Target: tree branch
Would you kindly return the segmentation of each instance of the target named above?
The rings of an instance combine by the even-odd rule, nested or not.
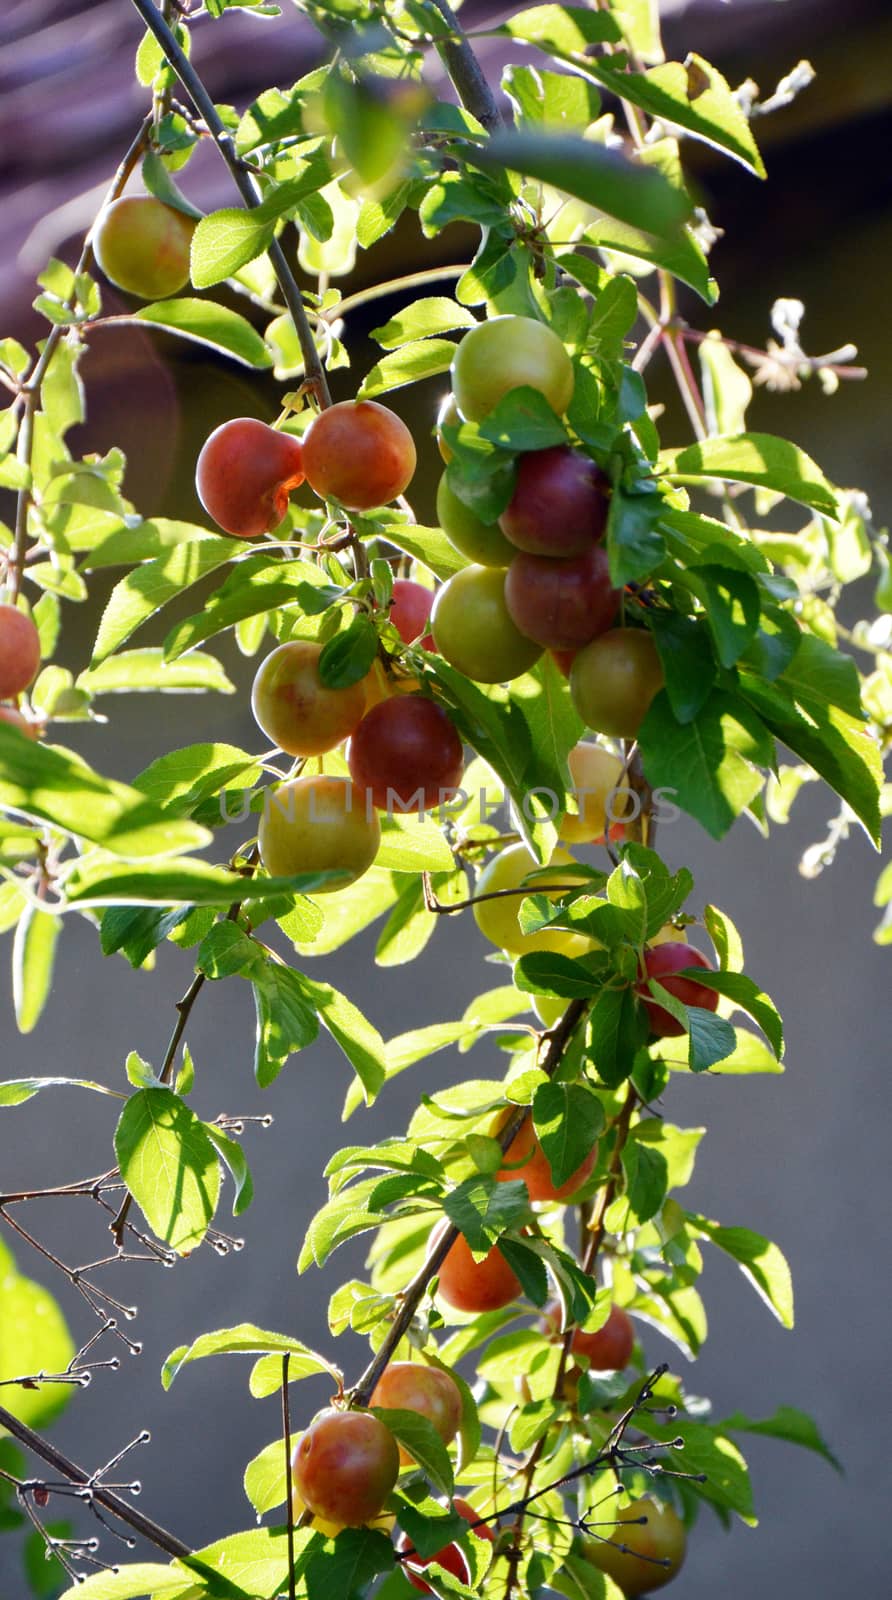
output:
[[[434,41],[445,64],[451,80],[464,107],[478,120],[488,133],[494,133],[503,123],[497,103],[473,50],[455,13],[447,0],[431,0],[451,29],[453,37]]]
[[[450,1225],[439,1236],[419,1269],[402,1294],[400,1307],[384,1341],[350,1393],[349,1399],[353,1405],[366,1405],[371,1394],[390,1361],[400,1341],[408,1329],[428,1284],[438,1271],[461,1230]],[[552,1031],[544,1036],[547,1041],[543,1058],[539,1065],[550,1078],[557,1069],[569,1042],[589,1003],[581,999],[572,1001],[560,1021]],[[507,1151],[529,1114],[529,1107],[517,1107],[497,1137],[503,1152]]]
[[[161,15],[151,0],[131,0],[134,7],[163,50],[167,60],[204,121],[247,207],[252,210],[261,204],[261,194],[255,181],[243,164],[204,84]],[[323,364],[318,352],[299,288],[289,266],[280,242],[274,238],[268,248],[268,254],[281,292],[293,320],[303,357],[305,378],[323,407],[332,404]]]
[[[89,1491],[89,1496],[110,1513],[157,1547],[172,1557],[188,1557],[192,1553],[190,1547],[133,1507],[112,1491],[96,1483],[90,1474],[67,1458],[64,1454],[0,1405],[0,1425],[30,1451],[70,1482]]]

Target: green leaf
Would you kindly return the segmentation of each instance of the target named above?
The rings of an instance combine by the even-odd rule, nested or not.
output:
[[[831,709],[837,708],[853,719],[864,720],[859,674],[854,659],[811,633],[803,631],[793,660],[778,681],[782,688],[789,690],[804,711],[818,719],[824,718]]]
[[[238,270],[266,251],[275,236],[275,218],[266,216],[259,207],[254,209],[225,208],[210,214],[197,225],[191,244],[191,281],[197,289],[209,288],[236,274]]]
[[[39,1078],[7,1079],[0,1081],[0,1106],[14,1106],[25,1103],[36,1094],[49,1087],[79,1087],[116,1098],[122,1098],[116,1092],[99,1083],[88,1080],[63,1077],[41,1077]]]
[[[559,1187],[568,1181],[591,1154],[604,1127],[604,1115],[601,1103],[589,1090],[579,1085],[548,1082],[540,1085],[536,1091],[532,1106],[535,1131],[550,1167],[554,1184]]]
[[[654,1217],[661,1208],[668,1189],[668,1168],[665,1155],[659,1150],[632,1138],[624,1147],[621,1157],[626,1183],[623,1197],[637,1223],[642,1224]]]
[[[274,1353],[279,1363],[279,1372],[281,1378],[281,1355],[289,1354],[289,1377],[294,1378],[325,1373],[335,1378],[339,1376],[338,1369],[301,1342],[289,1336],[262,1329],[251,1323],[242,1323],[229,1328],[203,1334],[187,1346],[180,1346],[166,1358],[161,1372],[162,1386],[167,1391],[182,1368],[194,1361],[220,1354],[245,1354],[262,1355]]]
[[[306,1564],[306,1600],[351,1600],[355,1596],[368,1594],[375,1578],[386,1571],[396,1578],[393,1543],[381,1530],[368,1527],[342,1529],[331,1549],[312,1551]],[[468,1593],[464,1585],[458,1585],[458,1592],[463,1595]],[[379,1587],[374,1591],[384,1599],[384,1591]],[[456,1583],[455,1579],[447,1578],[446,1583]]]
[[[672,481],[696,483],[700,479],[718,479],[743,483],[773,491],[835,519],[840,515],[836,492],[810,457],[790,441],[763,433],[744,433],[707,439],[682,449],[661,452],[660,460]]]
[[[207,533],[200,539],[177,545],[131,572],[116,585],[104,610],[95,642],[92,666],[96,666],[120,646],[147,619],[186,589],[249,548],[246,543]]]
[[[578,961],[554,952],[536,951],[520,958],[514,969],[514,981],[518,989],[526,993],[544,993],[567,999],[590,998],[600,986],[600,980],[589,967]]]
[[[689,1037],[688,1061],[692,1072],[704,1071],[719,1063],[732,1053],[736,1044],[735,1030],[728,1021],[703,1008],[686,1006]]]
[[[358,391],[358,398],[370,398],[448,371],[454,358],[456,346],[452,341],[435,338],[428,338],[406,343],[374,365],[367,374]]]
[[[668,1425],[652,1422],[649,1417],[647,1430],[655,1439],[668,1441],[677,1436],[684,1441],[681,1457],[685,1471],[703,1475],[703,1481],[697,1484],[698,1494],[721,1508],[732,1510],[746,1522],[755,1524],[752,1496],[746,1462],[736,1445],[722,1434],[719,1428],[683,1419]]]
[[[774,743],[760,718],[739,698],[714,689],[695,718],[683,726],[674,718],[666,691],[661,691],[653,702],[640,729],[639,742],[646,775],[651,786],[669,791],[673,800],[696,818],[714,838],[721,838],[738,815],[754,800],[764,784],[759,768],[773,765]]]
[[[737,100],[723,76],[699,55],[691,53],[683,63],[673,62],[659,65],[644,73],[620,71],[603,58],[586,58],[583,69],[621,100],[627,100],[660,121],[677,127],[732,156],[759,177],[764,177],[765,170],[747,120]]]
[[[732,353],[719,334],[715,332],[702,341],[698,351],[703,378],[703,396],[709,432],[714,435],[738,435],[746,430],[746,412],[753,395],[753,385],[747,373],[735,360]]]
[[[286,1501],[287,1485],[284,1439],[278,1438],[270,1443],[249,1462],[245,1470],[243,1482],[246,1495],[259,1518]]]
[[[760,595],[755,581],[750,575],[731,566],[713,563],[687,567],[680,579],[697,596],[704,608],[719,660],[724,667],[733,667],[754,638],[759,624],[761,606]]]
[[[372,1407],[372,1414],[385,1424],[401,1444],[412,1456],[438,1493],[451,1497],[454,1486],[451,1462],[443,1439],[428,1419],[419,1412]]]
[[[832,707],[823,717],[810,710],[803,716],[790,693],[780,682],[770,684],[748,673],[741,673],[740,690],[766,725],[793,753],[809,764],[851,807],[863,824],[870,838],[879,846],[881,825],[879,795],[882,782],[882,765],[877,742],[863,724]]]
[[[566,55],[585,54],[589,45],[601,43],[620,43],[622,39],[620,28],[611,16],[601,11],[593,11],[580,7],[544,4],[522,10],[502,24],[496,31],[530,44],[539,46],[550,52]]]
[[[42,1429],[65,1408],[75,1392],[71,1383],[41,1383],[33,1389],[4,1384],[7,1379],[64,1374],[76,1355],[76,1349],[61,1310],[52,1294],[40,1284],[18,1274],[12,1260],[4,1254],[0,1256],[0,1302],[3,1306],[0,1321],[0,1380],[3,1405],[20,1421],[33,1428]]]
[[[820,1455],[839,1472],[843,1471],[842,1465],[824,1440],[815,1422],[808,1414],[789,1406],[780,1406],[771,1417],[760,1420],[754,1420],[739,1412],[733,1414],[722,1422],[722,1429],[733,1432],[740,1431],[783,1440],[811,1450]]]
[[[208,598],[201,612],[178,623],[169,633],[164,644],[165,658],[172,660],[226,628],[244,620],[294,602],[299,596],[299,585],[309,583],[317,586],[325,582],[325,576],[320,569],[304,561],[278,562],[261,553],[238,563],[220,588]]]
[[[218,1577],[210,1583],[210,1597],[221,1600],[244,1600],[279,1595],[287,1580],[289,1566],[287,1530],[283,1527],[268,1528],[253,1528],[230,1535],[198,1550],[178,1563],[183,1573],[197,1573],[197,1582],[207,1581],[206,1574],[208,1567]],[[294,1535],[297,1558],[314,1537],[310,1530],[296,1530]]]
[[[606,537],[610,566],[610,580],[615,587],[622,588],[628,583],[645,579],[665,557],[665,543],[656,526],[662,507],[662,501],[656,495],[626,494],[618,484],[611,494]]]
[[[22,738],[14,729],[0,723],[0,805],[47,822],[75,836],[99,844],[116,855],[135,857],[165,856],[205,846],[211,837],[207,830],[191,822],[165,816],[161,810],[135,788],[100,776],[78,757],[58,747],[41,746]]]
[[[443,1208],[450,1221],[461,1230],[472,1250],[479,1253],[487,1252],[506,1230],[526,1218],[529,1202],[525,1187],[520,1181],[498,1182],[493,1175],[477,1173],[461,1183],[443,1198]]]
[[[440,529],[406,522],[388,524],[382,527],[382,535],[399,548],[426,566],[436,577],[445,580],[467,565],[465,558],[458,552]]]
[[[219,868],[201,860],[184,857],[148,864],[119,862],[99,854],[86,856],[73,869],[66,883],[67,903],[81,908],[102,905],[177,905],[184,901],[194,905],[230,906],[236,902],[268,898],[278,893],[293,894],[327,881],[326,875],[317,873],[287,879],[251,878]]]
[[[410,342],[455,329],[473,327],[477,320],[470,310],[445,296],[423,298],[403,308],[385,324],[371,331],[371,337],[386,350],[396,349]]]
[[[155,1234],[179,1254],[187,1255],[201,1243],[216,1210],[220,1186],[220,1169],[214,1148],[200,1119],[170,1090],[162,1087],[139,1091],[127,1102],[115,1133],[115,1150],[122,1177]]]
[[[724,970],[717,972],[705,971],[697,968],[697,981],[732,1000],[738,1007],[748,1013],[763,1031],[778,1058],[782,1057],[784,1048],[783,1030],[780,1015],[770,998],[751,978],[740,972]]]
[[[113,565],[131,565],[154,558],[176,545],[191,543],[208,537],[207,529],[196,524],[159,518],[143,522],[134,527],[120,527],[120,518],[103,512],[112,526],[87,552],[83,562],[84,569],[90,571]]]
[[[627,1079],[633,1068],[636,1053],[645,1040],[647,1032],[646,1020],[631,988],[627,984],[616,987],[604,987],[598,995],[590,1014],[588,1051],[602,1081],[610,1088],[616,1088]]]
[[[268,1087],[276,1078],[290,1056],[313,1042],[318,1034],[318,1019],[306,995],[298,974],[276,962],[270,962],[253,986],[256,1018],[254,1073],[260,1088]]]
[[[250,367],[263,368],[272,366],[272,356],[263,339],[245,318],[234,311],[211,300],[181,298],[158,302],[140,308],[129,316],[118,321],[138,320],[217,350]]]
[[[373,1101],[385,1080],[385,1047],[379,1032],[349,999],[328,983],[319,982],[297,973],[300,989],[306,999],[318,1012],[319,1019],[350,1062],[363,1086],[367,1103]]]
[[[134,786],[158,804],[179,814],[190,814],[205,800],[234,785],[237,778],[247,790],[260,779],[262,769],[258,758],[232,745],[220,743],[201,743],[173,750],[154,761],[134,780]]]
[[[122,652],[108,658],[95,668],[80,673],[75,681],[76,686],[94,696],[106,693],[153,691],[171,692],[210,691],[234,693],[235,689],[220,662],[210,655],[195,650],[179,662],[168,662],[159,647]]]
[[[688,198],[673,186],[658,171],[631,160],[617,152],[578,137],[530,131],[493,133],[485,147],[474,150],[473,162],[487,170],[501,171],[504,167],[557,188],[630,225],[655,234],[673,234],[691,213]]]
[[[150,1597],[154,1600],[186,1600],[191,1591],[200,1594],[205,1590],[196,1590],[196,1581],[190,1578],[184,1568],[152,1563],[135,1563],[96,1573],[66,1590],[60,1600],[138,1600],[142,1597]]]
[[[516,453],[534,451],[567,443],[567,430],[541,392],[528,386],[522,386],[512,390],[502,398],[479,425],[479,434],[494,444]]]
[[[693,289],[707,305],[713,305],[718,297],[718,287],[710,272],[707,258],[690,228],[686,226],[667,238],[655,236],[612,218],[607,217],[589,224],[585,230],[585,241],[600,249],[611,250],[640,259],[655,267],[664,269]]]
[[[253,1182],[244,1152],[240,1144],[212,1123],[203,1123],[205,1132],[229,1171],[233,1181],[234,1189],[232,1212],[233,1216],[242,1215],[251,1204],[254,1194]]]
[[[759,1234],[744,1228],[723,1226],[696,1213],[686,1213],[688,1224],[694,1232],[710,1241],[738,1262],[744,1274],[784,1327],[792,1328],[794,1323],[793,1287],[789,1267],[783,1254],[777,1246]]]
[[[653,608],[648,618],[664,674],[666,692],[673,715],[679,724],[687,724],[696,717],[709,697],[716,679],[716,669],[707,626],[705,619],[694,619],[672,611]]]
[[[318,673],[323,684],[330,689],[345,688],[357,683],[366,676],[376,657],[378,648],[378,635],[370,618],[363,613],[357,613],[352,619],[347,628],[338,633],[324,645],[318,663]]]
[[[30,903],[22,913],[15,932],[12,963],[13,999],[16,1021],[20,1033],[26,1034],[32,1031],[41,1015],[50,991],[56,946],[62,926],[62,920]]]

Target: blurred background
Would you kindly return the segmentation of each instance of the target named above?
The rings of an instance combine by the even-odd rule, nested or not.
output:
[[[785,1077],[675,1079],[662,1108],[672,1121],[709,1126],[688,1198],[699,1211],[767,1233],[787,1252],[797,1291],[797,1329],[783,1332],[730,1263],[710,1254],[703,1283],[711,1336],[689,1386],[713,1398],[716,1412],[769,1416],[783,1402],[811,1411],[846,1469],[838,1478],[821,1459],[764,1439],[747,1442],[760,1528],[725,1531],[705,1512],[675,1591],[686,1600],[748,1600],[754,1591],[791,1600],[878,1593],[887,1570],[885,1523],[891,1485],[881,1396],[888,1396],[888,1220],[892,1198],[882,1124],[889,1107],[890,959],[872,940],[877,856],[858,834],[817,881],[802,879],[796,862],[836,809],[816,784],[766,841],[744,821],[718,846],[685,819],[662,831],[662,852],[696,872],[696,902],[715,901],[739,924],[752,972],[780,1004],[789,1029]],[[690,320],[758,346],[770,335],[769,308],[779,295],[805,300],[804,344],[811,353],[854,341],[871,379],[827,398],[814,383],[792,397],[758,391],[750,425],[789,435],[818,458],[833,481],[866,489],[879,522],[887,521],[892,483],[888,399],[892,368],[889,275],[892,241],[892,15],[887,0],[670,0],[663,5],[667,54],[698,50],[736,84],[752,76],[765,94],[803,56],[817,68],[817,82],[790,108],[760,122],[768,185],[689,142],[686,154],[714,223],[725,231],[712,257],[724,296],[714,314],[687,302]],[[361,1268],[363,1249],[340,1252],[323,1276],[295,1274],[298,1240],[324,1196],[323,1162],[339,1145],[401,1130],[420,1090],[500,1070],[494,1047],[482,1042],[469,1060],[445,1052],[393,1083],[373,1110],[339,1125],[348,1068],[326,1039],[295,1059],[264,1095],[251,1079],[253,1013],[248,988],[234,980],[203,994],[189,1026],[200,1115],[274,1113],[274,1127],[245,1136],[258,1197],[237,1228],[246,1248],[223,1259],[206,1247],[171,1272],[136,1264],[107,1277],[110,1291],[140,1306],[132,1331],[143,1353],[77,1396],[52,1435],[80,1463],[95,1468],[146,1426],[153,1440],[130,1457],[145,1511],[194,1545],[253,1522],[240,1482],[245,1462],[278,1432],[277,1401],[248,1398],[248,1361],[233,1357],[192,1367],[163,1395],[158,1370],[169,1350],[206,1330],[244,1320],[298,1335],[357,1373],[363,1349],[350,1334],[336,1346],[327,1333],[324,1306],[333,1287]],[[130,68],[142,27],[124,0],[6,0],[0,24],[0,331],[27,343],[44,330],[31,308],[34,275],[52,252],[70,259],[145,105]],[[127,491],[142,511],[203,520],[192,486],[195,457],[207,432],[230,414],[276,415],[276,385],[165,336],[130,329],[96,333],[83,365],[91,418],[72,448],[127,450]],[[119,1088],[128,1049],[159,1063],[190,971],[185,955],[162,947],[154,977],[99,956],[95,936],[72,920],[62,941],[52,1002],[34,1035],[18,1038],[11,1019],[8,955],[2,971],[4,1076],[49,1073],[96,1077]],[[428,953],[410,969],[374,969],[374,929],[339,954],[307,964],[355,998],[387,1037],[428,1021],[457,1018],[473,995],[499,979],[472,921],[445,921]],[[220,650],[239,691],[235,697],[106,700],[111,722],[62,732],[107,774],[128,779],[170,743],[216,738],[251,748],[257,739],[246,696],[254,670],[226,641]],[[91,1096],[65,1093],[5,1114],[0,1136],[2,1189],[75,1179],[107,1167],[114,1114]],[[272,24],[235,12],[196,31],[194,56],[215,97],[243,109],[262,86],[291,83],[320,59],[315,35],[302,17],[289,11]],[[28,1224],[70,1264],[106,1253],[102,1214],[87,1205],[29,1207]],[[421,462],[413,494],[420,521],[431,520],[438,459],[428,433],[439,396],[432,385],[393,397],[412,421]],[[356,286],[409,269],[423,248],[411,221],[357,262]],[[86,665],[104,593],[100,583],[88,607],[67,607],[62,662],[76,670]],[[233,201],[226,171],[205,151],[187,168],[183,187],[205,211]],[[348,395],[375,357],[364,335],[395,307],[382,301],[348,327],[353,373],[337,373],[339,395]],[[8,1233],[20,1266],[59,1294],[79,1343],[92,1331],[87,1309]],[[22,1591],[18,1551],[0,1538],[0,1595]],[[296,1427],[327,1399],[327,1385],[313,1382],[292,1391]],[[648,382],[670,409],[666,443],[687,436],[657,361]],[[445,262],[468,260],[474,236],[456,225],[438,242]],[[651,1330],[643,1330],[647,1360],[682,1359]],[[500,42],[485,42],[489,77],[499,74]],[[168,620],[142,640],[160,642]]]

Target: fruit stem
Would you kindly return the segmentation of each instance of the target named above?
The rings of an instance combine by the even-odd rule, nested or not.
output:
[[[225,162],[247,207],[252,210],[261,204],[261,195],[254,179],[245,168],[205,86],[167,24],[151,0],[132,0],[134,7],[163,50],[166,58],[203,119],[222,158]],[[278,239],[272,239],[267,252],[286,305],[292,317],[303,357],[305,380],[312,387],[321,407],[330,406],[331,398],[324,369],[318,352],[300,291]]]

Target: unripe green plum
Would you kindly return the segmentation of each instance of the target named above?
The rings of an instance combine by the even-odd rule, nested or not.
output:
[[[504,535],[497,523],[485,524],[451,489],[446,474],[443,474],[438,485],[436,506],[439,525],[455,549],[469,561],[486,567],[506,568],[516,553],[516,549]]]
[[[452,387],[459,409],[464,419],[478,421],[485,417],[509,391],[519,387],[531,387],[539,391],[558,415],[563,415],[572,400],[575,379],[571,360],[560,338],[545,324],[533,319],[515,315],[503,315],[478,325],[463,336],[452,364]]]
[[[582,742],[570,751],[568,759],[572,784],[568,797],[571,803],[561,823],[559,837],[562,842],[571,844],[603,842],[606,829],[621,820],[628,808],[630,793],[623,762],[609,751],[594,743]]]
[[[432,630],[437,647],[446,661],[472,679],[486,683],[507,682],[527,671],[541,655],[541,647],[520,632],[509,615],[505,599],[505,572],[497,568],[473,565],[457,573],[443,585],[437,596],[431,616]]]
[[[577,652],[571,667],[569,680],[572,700],[580,717],[592,730],[617,738],[634,739],[654,698],[664,684],[663,669],[651,634],[646,630],[619,627],[601,634]]]
[[[151,196],[123,196],[112,203],[101,213],[93,239],[94,254],[103,273],[117,287],[152,302],[176,294],[189,282],[191,242],[197,220]]]
[[[532,934],[523,934],[518,921],[518,913],[524,897],[520,894],[503,894],[496,898],[478,901],[472,909],[479,929],[493,944],[515,956],[544,951],[555,951],[571,957],[582,955],[592,948],[592,941],[587,936],[557,929],[544,929]],[[519,889],[530,873],[542,871],[523,843],[502,850],[489,861],[477,880],[475,896]],[[559,846],[554,851],[548,864],[548,877],[539,880],[555,890],[547,896],[552,900],[559,899],[563,889],[580,885],[586,881],[570,853]],[[541,891],[531,882],[527,892],[532,895]]]
[[[314,889],[314,894],[337,891],[356,881],[371,865],[379,848],[381,835],[377,813],[366,805],[366,798],[347,777],[318,775],[299,777],[269,793],[259,825],[258,840],[261,861],[266,871],[273,877],[328,871],[338,874],[321,888]]]
[[[665,1586],[676,1576],[684,1561],[686,1549],[686,1532],[683,1524],[671,1506],[659,1504],[648,1496],[616,1511],[617,1526],[610,1538],[586,1541],[583,1553],[589,1562],[614,1580],[627,1597],[636,1597]],[[601,1516],[606,1522],[606,1508],[602,1507]]]

